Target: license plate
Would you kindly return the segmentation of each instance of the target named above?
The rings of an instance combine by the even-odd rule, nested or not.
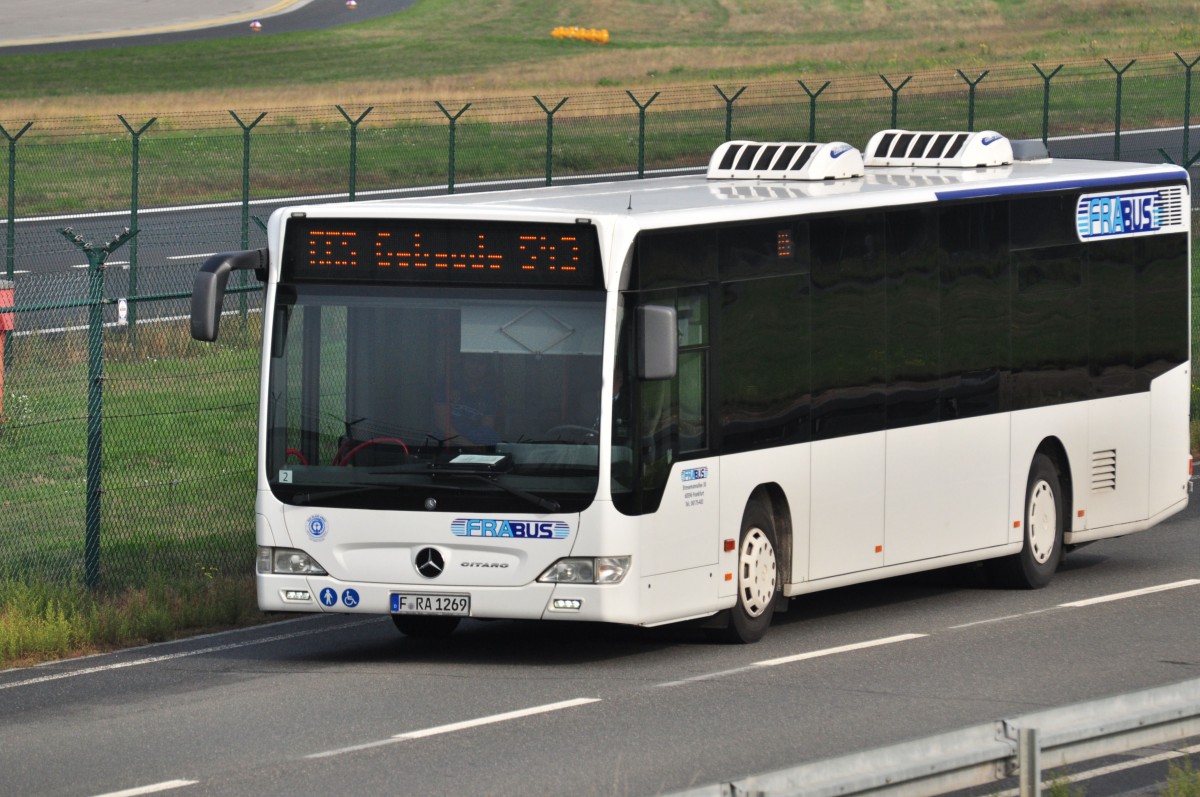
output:
[[[469,616],[470,610],[470,595],[396,593],[391,593],[391,612],[397,614],[445,615],[457,616]]]

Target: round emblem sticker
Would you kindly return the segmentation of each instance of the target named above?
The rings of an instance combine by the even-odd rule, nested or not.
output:
[[[326,519],[320,515],[313,515],[306,520],[306,528],[308,536],[314,540],[319,540],[323,539],[327,531],[327,526]]]

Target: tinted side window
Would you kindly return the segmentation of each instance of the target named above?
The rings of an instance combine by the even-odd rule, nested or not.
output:
[[[1136,350],[1137,388],[1148,389],[1152,379],[1186,360],[1188,356],[1188,255],[1186,234],[1150,236],[1134,239],[1137,268],[1135,279],[1136,313]]]
[[[813,418],[813,438],[822,439],[885,429],[885,332],[886,306],[884,284],[885,249],[883,215],[872,213],[852,216],[819,218],[811,221]]]
[[[719,275],[722,280],[743,279],[808,271],[808,223],[782,219],[767,222],[727,227],[719,229]]]
[[[1079,241],[1075,226],[1075,211],[1078,194],[1073,193],[1016,199],[1010,202],[1010,248],[1015,251],[1026,249],[1075,244]]]
[[[942,324],[941,357],[942,384],[940,418],[946,420],[989,414],[1007,409],[1007,381],[1010,364],[1010,328],[1008,238],[1008,204],[996,202],[943,209],[939,216],[941,320]]]
[[[1088,372],[1089,352],[1087,311],[1089,298],[1084,282],[1084,245],[1076,244],[1013,253],[1013,261],[1016,272],[1016,288],[1013,300],[1013,410],[1087,399],[1091,393]]]
[[[937,251],[937,215],[932,209],[891,211],[886,216],[887,256],[887,341],[886,364],[888,428],[896,428],[937,421],[940,377],[940,345],[941,321]]]
[[[654,230],[641,233],[638,238],[634,275],[629,288],[652,289],[696,284],[715,279],[717,274],[717,231],[710,227],[698,227],[664,230]]]
[[[719,408],[724,453],[807,441],[810,437],[809,427],[810,383],[809,327],[810,321],[808,276],[804,274],[724,283],[720,289],[720,312],[718,356]]]
[[[1134,351],[1136,335],[1135,310],[1135,284],[1136,270],[1133,265],[1134,242],[1131,238],[1089,243],[1086,248],[1088,268],[1088,292],[1089,374],[1091,382],[1091,396],[1095,398],[1121,395],[1136,390],[1134,375]]]

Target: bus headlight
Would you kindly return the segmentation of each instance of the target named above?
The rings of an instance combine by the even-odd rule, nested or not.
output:
[[[617,557],[575,557],[560,559],[540,575],[537,581],[547,583],[608,584],[621,583],[628,571],[632,560],[628,555]]]
[[[264,574],[274,573],[279,574],[304,575],[327,575],[326,571],[306,552],[295,549],[260,547],[258,556],[257,569],[259,573]]]

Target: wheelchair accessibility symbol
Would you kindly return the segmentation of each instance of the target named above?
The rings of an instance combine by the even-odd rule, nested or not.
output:
[[[356,607],[359,603],[359,596],[355,589],[347,589],[342,592],[341,598],[344,605],[351,608]]]

